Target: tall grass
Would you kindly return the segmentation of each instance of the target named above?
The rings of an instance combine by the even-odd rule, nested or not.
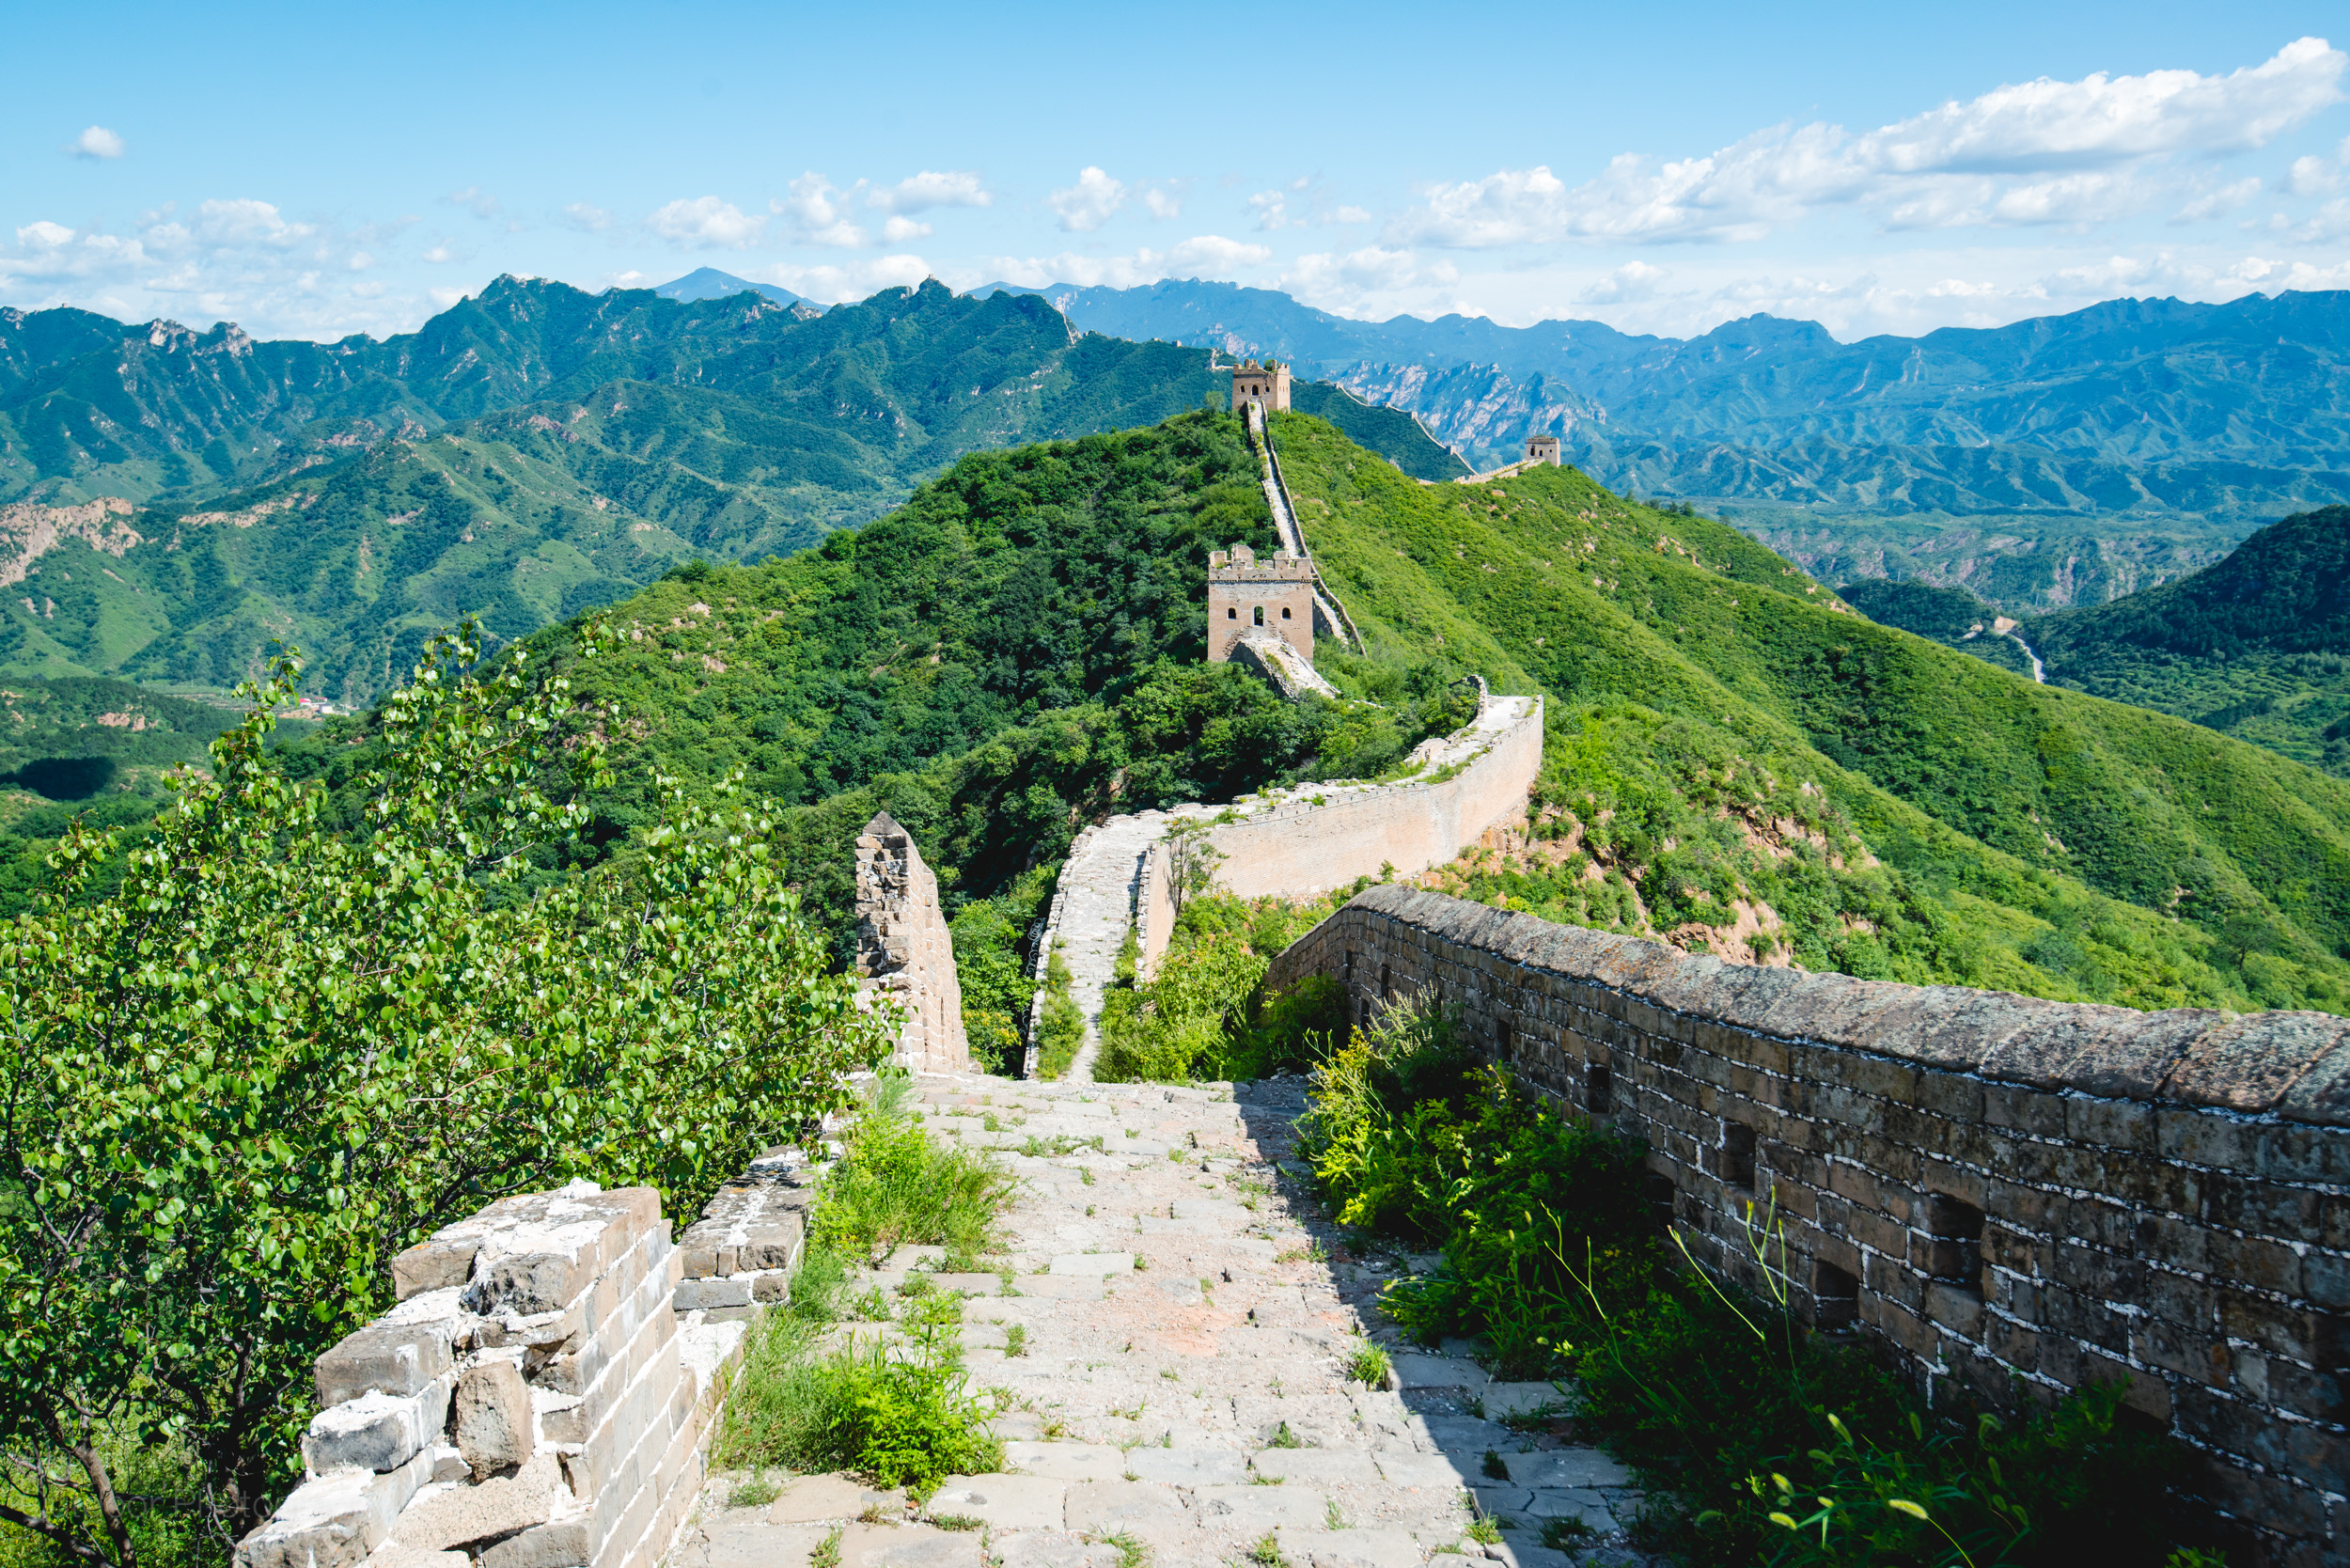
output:
[[[985,1427],[995,1409],[971,1390],[959,1342],[962,1296],[932,1290],[902,1297],[895,1309],[877,1290],[851,1296],[852,1268],[883,1262],[901,1245],[941,1245],[948,1272],[974,1271],[995,1244],[997,1224],[1017,1183],[991,1155],[931,1139],[915,1113],[910,1078],[885,1072],[843,1139],[844,1154],[822,1183],[811,1215],[807,1251],[792,1278],[787,1303],[754,1324],[713,1457],[717,1467],[856,1472],[873,1482],[927,1495],[948,1475],[1000,1468],[1003,1448]],[[859,1315],[890,1326],[851,1341],[838,1325]]]

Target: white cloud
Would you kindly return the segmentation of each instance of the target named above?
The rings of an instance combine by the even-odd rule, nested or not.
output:
[[[1502,170],[1481,180],[1432,187],[1420,206],[1390,225],[1390,239],[1473,248],[1559,241],[1663,242],[1751,239],[1813,212],[1852,205],[1883,208],[1888,227],[2092,222],[2144,206],[2164,187],[2139,171],[2178,157],[2216,158],[2258,148],[2342,98],[2339,84],[2350,58],[2322,39],[2304,37],[2262,64],[2222,76],[2175,71],[2007,86],[1856,136],[1827,123],[1769,127],[1706,156],[1655,164],[1637,154],[1621,154],[1591,180],[1571,187],[1545,166]]]
[[[1342,255],[1329,253],[1297,256],[1274,283],[1303,302],[1340,314],[1364,310],[1371,300],[1411,290],[1448,286],[1458,280],[1458,270],[1449,260],[1425,261],[1412,252],[1371,245]]]
[[[1332,215],[1334,223],[1348,225],[1360,224],[1370,221],[1371,214],[1366,208],[1351,205],[1342,205],[1336,209]]]
[[[1145,207],[1153,218],[1167,220],[1180,217],[1183,207],[1183,198],[1180,193],[1171,189],[1153,186],[1145,190],[1142,198]]]
[[[1167,255],[1168,264],[1178,267],[1203,265],[1220,271],[1246,266],[1261,265],[1271,260],[1273,253],[1268,247],[1247,243],[1213,234],[1190,238],[1172,247]]]
[[[1635,260],[1615,269],[1599,282],[1583,290],[1577,297],[1577,303],[1589,305],[1618,305],[1655,299],[1663,281],[1671,275],[1669,269]]]
[[[502,211],[502,205],[497,197],[474,186],[469,186],[462,190],[451,193],[442,198],[445,203],[465,209],[478,218],[487,219],[498,215]]]
[[[1051,257],[997,257],[980,261],[983,277],[974,276],[969,281],[1000,280],[1033,288],[1058,283],[1081,286],[1133,287],[1173,275],[1228,278],[1242,269],[1262,266],[1272,259],[1269,248],[1213,234],[1191,237],[1163,252],[1146,246],[1128,256],[1104,256],[1066,251]]]
[[[609,212],[588,203],[576,202],[566,205],[561,211],[561,220],[567,227],[585,232],[603,232],[612,227],[613,217]]]
[[[881,237],[885,243],[897,243],[930,236],[932,232],[932,225],[894,214],[885,221],[881,230]]]
[[[2179,209],[2170,221],[2177,225],[2202,221],[2239,208],[2258,195],[2263,188],[2264,181],[2256,176],[2231,182],[2194,197]]]
[[[362,250],[352,253],[346,263],[347,269],[353,272],[363,271],[376,265],[376,258],[367,251]]]
[[[917,286],[932,274],[929,265],[919,255],[894,255],[835,265],[807,267],[777,265],[751,274],[754,281],[771,282],[812,299],[829,303],[863,299],[884,289]]]
[[[864,230],[847,220],[844,210],[851,195],[838,190],[824,177],[810,170],[790,184],[790,196],[770,200],[770,211],[786,218],[798,243],[859,249],[869,242]]]
[[[2345,137],[2331,157],[2306,155],[2295,159],[2290,167],[2284,185],[2286,192],[2292,196],[2308,196],[2338,194],[2350,186],[2350,137]]]
[[[671,201],[646,216],[645,228],[682,248],[746,249],[760,242],[766,218],[745,213],[732,204],[713,196]]]
[[[1092,232],[1099,229],[1126,200],[1126,186],[1098,166],[1088,166],[1082,169],[1073,186],[1052,192],[1047,202],[1058,215],[1058,226],[1067,232]]]
[[[446,243],[437,243],[421,253],[421,259],[429,263],[443,264],[458,259],[458,254]]]
[[[48,220],[38,220],[15,230],[19,244],[45,250],[58,249],[70,243],[74,237],[74,230]]]
[[[876,186],[866,191],[865,203],[873,210],[895,213],[913,213],[942,207],[991,207],[995,196],[985,188],[979,173],[968,171],[943,172],[922,171],[891,186]]]
[[[1261,231],[1276,231],[1291,226],[1292,221],[1288,215],[1286,194],[1278,190],[1266,190],[1247,197],[1247,206],[1255,214],[1254,227]]]
[[[71,156],[90,160],[112,160],[121,158],[127,149],[125,139],[114,131],[93,124],[83,131],[65,149]]]
[[[259,245],[282,248],[300,243],[315,232],[308,225],[287,223],[274,204],[255,199],[242,198],[224,200],[206,200],[199,205],[192,233],[198,243],[218,246]]]

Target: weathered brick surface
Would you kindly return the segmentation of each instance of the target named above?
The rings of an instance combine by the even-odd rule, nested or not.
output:
[[[715,1403],[715,1379],[741,1337],[737,1325],[682,1327],[674,1302],[682,1265],[653,1189],[602,1190],[576,1183],[558,1191],[508,1198],[400,1254],[394,1266],[401,1304],[321,1357],[316,1372],[323,1409],[304,1446],[311,1478],[238,1547],[239,1568],[344,1568],[380,1550],[406,1559],[478,1539],[494,1568],[633,1568],[666,1553],[701,1477],[696,1451]],[[799,1210],[764,1188],[758,1167],[723,1198],[730,1255],[762,1263],[797,1249]]]
[[[856,973],[904,1006],[905,1015],[893,1060],[916,1072],[967,1071],[969,1058],[950,933],[940,903],[936,879],[923,860],[910,834],[883,811],[868,823],[854,843],[857,922]]]
[[[2201,1451],[2199,1497],[2257,1536],[2273,1561],[2345,1560],[2350,1358],[2350,1020],[2311,1013],[2155,1012],[1739,965],[1390,885],[1367,890],[1276,959],[1268,981],[1276,989],[1313,973],[1339,979],[1358,1020],[1385,1002],[1428,994],[1458,1011],[1470,1043],[1512,1064],[1522,1083],[1647,1140],[1652,1170],[1672,1184],[1674,1220],[1696,1256],[1750,1278],[1741,1210],[1762,1197],[1788,1219],[1790,1294],[1804,1315],[1856,1322],[1897,1353],[1925,1389],[2035,1405],[2092,1379],[2124,1381],[2128,1402]],[[1821,1301],[1815,1263],[1858,1282],[1857,1300]]]

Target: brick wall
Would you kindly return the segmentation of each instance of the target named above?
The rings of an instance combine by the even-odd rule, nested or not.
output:
[[[1761,1281],[1747,1241],[1747,1205],[1773,1206],[1785,1222],[1795,1308],[1807,1322],[1866,1332],[1937,1398],[1955,1386],[1998,1403],[2048,1399],[2089,1379],[2126,1379],[2131,1403],[2200,1451],[2197,1495],[2252,1532],[2267,1562],[2350,1561],[2350,1020],[2312,1013],[2157,1012],[1740,965],[1389,885],[1370,889],[1277,958],[1268,983],[1277,989],[1311,973],[1340,979],[1357,1018],[1385,999],[1430,994],[1460,1011],[1470,1043],[1514,1067],[1521,1082],[1646,1140],[1655,1179],[1669,1185],[1674,1223],[1699,1260],[1751,1286]]]
[[[950,933],[940,903],[935,875],[923,860],[910,834],[885,812],[874,815],[854,842],[857,900],[856,973],[904,1006],[905,1015],[892,1060],[916,1072],[963,1072],[970,1066]]]
[[[488,1568],[652,1568],[670,1545],[702,1480],[701,1442],[717,1409],[716,1390],[743,1332],[740,1323],[682,1327],[672,1302],[682,1266],[652,1188],[601,1191],[584,1182],[556,1191],[503,1200],[399,1255],[393,1265],[399,1306],[321,1356],[316,1367],[320,1410],[305,1439],[306,1482],[236,1549],[239,1568],[345,1568],[381,1550],[404,1563]]]

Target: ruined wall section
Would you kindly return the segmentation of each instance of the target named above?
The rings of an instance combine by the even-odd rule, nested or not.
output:
[[[941,907],[935,876],[922,860],[910,834],[883,811],[870,820],[854,843],[857,899],[856,973],[905,1008],[906,1017],[892,1061],[916,1072],[964,1072],[970,1064],[950,933]]]
[[[236,1548],[237,1568],[389,1568],[476,1559],[477,1568],[653,1568],[673,1542],[703,1478],[702,1448],[743,1325],[682,1325],[671,1302],[682,1266],[653,1188],[608,1190],[577,1182],[557,1191],[505,1199],[400,1254],[392,1262],[398,1307],[345,1339],[315,1363],[320,1411],[304,1437],[305,1482]]]
[[[1386,1001],[1426,994],[1459,1011],[1468,1042],[1545,1095],[1645,1140],[1659,1195],[1696,1258],[1753,1288],[1762,1285],[1747,1218],[1751,1204],[1784,1220],[1795,1309],[1825,1328],[1856,1324],[1893,1350],[1930,1389],[1955,1384],[1995,1403],[2052,1397],[2092,1379],[2125,1379],[2131,1403],[2205,1456],[2194,1488],[2212,1508],[2264,1536],[2270,1561],[2341,1561],[2350,1550],[2350,1020],[2316,1013],[2154,1012],[1747,966],[1389,885],[1366,891],[1275,960],[1269,986],[1321,973],[1340,980],[1355,1018]]]

